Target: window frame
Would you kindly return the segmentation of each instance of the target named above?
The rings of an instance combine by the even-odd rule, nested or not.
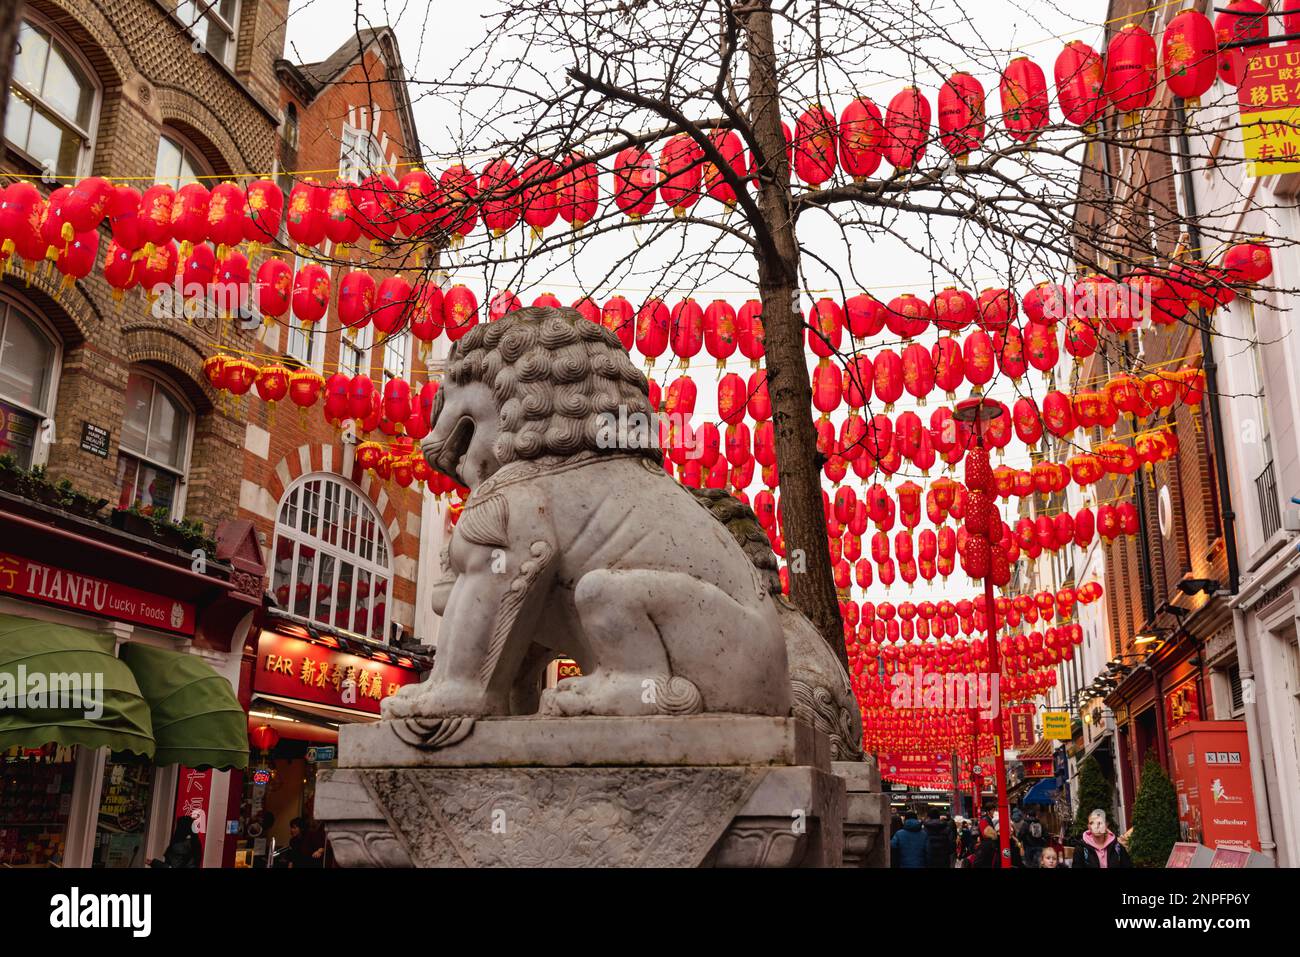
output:
[[[369,176],[381,172],[391,175],[393,171],[383,150],[381,142],[371,129],[361,126],[354,126],[345,121],[342,126],[340,141],[339,179],[361,183]],[[350,138],[363,138],[368,143],[377,159],[374,164],[363,168],[351,161],[360,157],[357,148],[351,143]]]
[[[372,378],[373,354],[373,327],[369,323],[353,331],[356,337],[348,337],[346,330],[341,335],[339,345],[338,370],[352,376],[363,374]],[[354,369],[346,365],[343,357],[354,351],[358,359],[358,366]]]
[[[233,19],[228,21],[219,11],[221,0],[173,0],[172,13],[190,35],[201,43],[203,51],[229,69],[234,69],[238,53],[239,30],[243,9],[243,0],[233,0],[235,6]],[[224,56],[218,56],[211,51],[211,46],[207,41],[207,33],[201,41],[194,29],[200,20],[207,21],[209,31],[215,26],[228,36],[229,40]],[[190,3],[195,9],[197,16],[193,21],[187,21],[182,15],[180,9],[182,3]]]
[[[189,137],[175,127],[163,124],[160,131],[157,148],[155,152],[155,165],[154,182],[169,184],[175,190],[191,182],[201,182],[215,178],[212,166],[207,157]],[[163,177],[158,167],[163,141],[169,141],[177,148],[181,155],[182,163],[188,158],[195,161],[188,164],[197,171],[188,179],[182,178],[180,171],[174,176]]]
[[[54,424],[54,413],[57,403],[63,357],[63,345],[62,340],[27,301],[5,290],[0,291],[0,353],[3,352],[4,330],[7,326],[10,314],[16,310],[23,315],[39,335],[43,336],[52,346],[50,374],[44,399],[45,409],[38,408],[0,394],[0,399],[6,403],[39,418],[38,429],[44,429],[47,422]],[[33,444],[31,466],[35,467],[46,464],[50,443],[36,438]]]
[[[268,592],[273,598],[279,580],[280,546],[282,539],[291,545],[284,582],[289,588],[288,608],[280,609],[289,616],[314,626],[321,626],[389,644],[396,577],[395,551],[380,509],[360,487],[337,473],[327,472],[310,472],[293,481],[285,490],[277,503],[270,557]],[[329,621],[322,622],[316,617],[322,555],[333,558],[333,594],[337,595],[337,587],[344,562],[353,566],[353,585],[350,595],[347,622],[355,626],[357,611],[356,581],[358,572],[367,572],[372,583],[377,575],[386,581],[384,617],[379,639],[374,638],[374,621],[368,621],[372,632],[366,635],[336,623],[337,610],[332,608]],[[283,520],[292,498],[296,516],[301,516],[303,508],[301,492],[314,482],[321,483],[318,495],[317,522],[323,525],[329,498],[325,487],[332,483],[340,490],[334,506],[337,511],[338,543],[332,543],[320,534],[313,534]],[[376,533],[374,543],[377,557],[381,544],[387,558],[386,566],[375,557],[366,558],[358,551],[348,551],[341,542],[348,495],[356,496],[359,540],[360,523],[366,513],[372,516]],[[301,615],[294,611],[296,588],[303,544],[315,550],[311,563],[307,615]]]
[[[167,378],[143,366],[131,366],[128,373],[138,375],[151,381],[154,387],[150,402],[149,421],[146,430],[146,437],[153,422],[154,404],[159,388],[186,414],[186,424],[182,445],[181,467],[177,467],[152,458],[145,453],[124,446],[124,428],[119,427],[117,448],[119,458],[124,453],[137,462],[178,477],[169,517],[173,521],[184,516],[187,496],[189,475],[192,465],[192,452],[196,428],[197,414],[193,406],[185,397]],[[115,483],[117,492],[120,497],[121,485]],[[126,417],[124,412],[122,421],[124,426]]]
[[[20,25],[25,24],[46,34],[52,44],[57,43],[68,60],[80,70],[90,86],[92,99],[86,128],[82,128],[46,102],[43,96],[35,93],[19,82],[16,71],[11,76],[11,86],[20,85],[21,93],[46,112],[51,114],[82,138],[82,145],[72,177],[79,179],[89,174],[97,142],[96,136],[103,102],[104,90],[99,75],[77,45],[73,43],[59,27],[29,5],[23,9]],[[46,168],[41,160],[8,139],[0,128],[0,142],[43,172]],[[5,97],[12,95],[11,88],[3,91]],[[59,175],[57,169],[49,171]]]
[[[382,384],[386,384],[390,379],[401,378],[410,382],[413,362],[414,338],[408,327],[384,338],[380,345],[383,351],[382,362]],[[404,341],[405,347],[403,351],[403,368],[400,374],[396,374],[389,368],[389,351],[390,343],[399,338]]]
[[[285,358],[297,363],[302,367],[323,374],[329,322],[333,303],[318,322],[310,324],[313,331],[309,334],[290,308],[284,320],[285,334],[283,347],[281,351]],[[322,261],[295,254],[292,266],[295,278],[304,264],[315,262],[324,267],[333,284],[333,267],[329,260],[333,244],[327,240],[322,248]],[[290,347],[296,334],[311,347],[307,359],[291,351]]]

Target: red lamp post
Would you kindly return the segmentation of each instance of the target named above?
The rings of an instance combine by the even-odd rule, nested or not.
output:
[[[984,577],[986,637],[989,660],[989,671],[995,683],[993,691],[994,721],[993,734],[1001,868],[1011,868],[1010,833],[1010,817],[1002,739],[1000,662],[996,631],[996,615],[992,569],[986,567]],[[1001,416],[1002,410],[999,404],[978,395],[959,403],[953,413],[954,419],[972,424],[976,446],[966,454],[981,456],[985,464],[983,471],[989,478],[987,492],[992,493],[991,473],[987,467],[987,450],[984,433],[988,422]],[[979,533],[987,542],[990,554],[995,545],[990,522]]]

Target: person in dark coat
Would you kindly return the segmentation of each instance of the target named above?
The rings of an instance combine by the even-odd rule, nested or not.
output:
[[[1088,828],[1079,843],[1073,861],[1073,868],[1109,869],[1114,868],[1132,868],[1132,862],[1127,850],[1108,827],[1106,811],[1096,808],[1089,815]]]
[[[1039,859],[1043,851],[1050,843],[1046,828],[1039,819],[1036,810],[1030,809],[1023,819],[1019,831],[1019,837],[1025,853],[1026,866],[1033,868],[1038,866]]]
[[[201,840],[193,829],[194,821],[190,815],[183,815],[176,820],[173,834],[161,860],[153,860],[150,866],[168,868],[201,868],[203,851]]]
[[[937,809],[931,808],[928,812],[926,821],[923,826],[928,842],[927,854],[928,858],[927,866],[931,868],[950,868],[955,850],[950,824],[940,818]]]
[[[908,811],[904,818],[902,828],[891,838],[891,865],[898,868],[909,869],[919,869],[927,867],[929,841],[914,811]]]
[[[289,868],[322,867],[325,847],[324,837],[316,827],[309,827],[304,818],[298,817],[290,821]]]

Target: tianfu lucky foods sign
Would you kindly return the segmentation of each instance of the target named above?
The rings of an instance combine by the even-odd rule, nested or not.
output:
[[[0,552],[0,594],[10,594],[126,622],[189,635],[195,634],[196,612],[194,605],[164,596]]]

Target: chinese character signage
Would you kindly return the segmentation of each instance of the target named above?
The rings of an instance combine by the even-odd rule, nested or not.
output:
[[[918,755],[909,754],[881,753],[878,758],[880,772],[883,777],[951,774],[951,759],[949,755],[941,753]]]
[[[207,833],[209,806],[213,776],[212,770],[197,770],[181,766],[177,792],[176,808],[173,817],[190,816],[194,821],[194,831],[201,836]]]
[[[1017,751],[1029,748],[1034,742],[1033,714],[1020,712],[1006,714],[1004,720],[1006,738],[1004,742],[1004,747]]]
[[[0,552],[0,594],[10,594],[126,622],[191,635],[195,634],[196,610],[195,605],[127,586]]]
[[[421,676],[417,670],[337,651],[322,645],[271,632],[263,631],[259,642],[254,688],[260,692],[379,715],[381,701],[404,685],[418,682]]]
[[[1300,41],[1284,45],[1257,48],[1247,53],[1247,72],[1239,88],[1239,98],[1245,156],[1250,163],[1251,174],[1256,177],[1300,171]]]

